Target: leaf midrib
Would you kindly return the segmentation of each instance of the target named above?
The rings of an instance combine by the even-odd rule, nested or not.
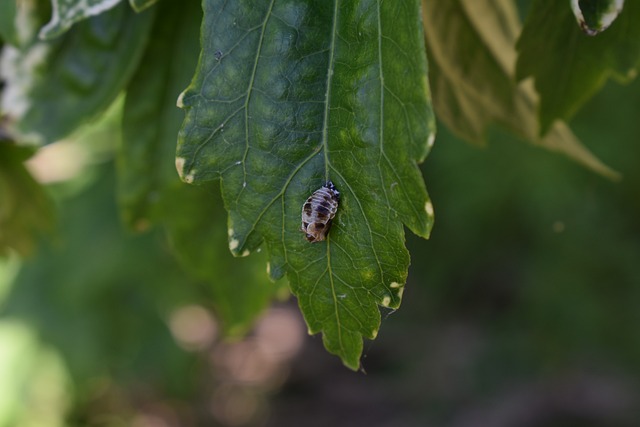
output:
[[[325,181],[329,180],[328,134],[328,121],[330,105],[331,86],[332,82],[335,64],[334,60],[337,28],[338,12],[340,0],[335,0],[334,4],[333,23],[331,36],[329,60],[326,85],[324,114],[322,136],[322,145],[324,153],[325,165]],[[337,295],[331,267],[331,241],[330,236],[327,236],[326,244],[327,258],[327,268],[336,319],[337,333],[340,350],[344,355],[345,351],[342,334],[342,328],[339,311]]]

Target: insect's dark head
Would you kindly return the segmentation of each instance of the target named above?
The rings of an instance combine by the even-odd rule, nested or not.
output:
[[[336,188],[332,181],[328,180],[324,185],[324,187],[329,189],[334,192],[337,198],[339,199],[340,192],[339,194],[339,192]]]

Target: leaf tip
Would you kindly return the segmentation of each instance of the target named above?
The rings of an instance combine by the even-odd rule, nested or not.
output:
[[[271,262],[267,262],[267,273],[271,281],[275,282],[280,279],[285,275],[285,271],[284,266],[280,263],[276,262],[272,264]]]
[[[430,133],[427,139],[427,147],[429,150],[433,147],[435,140],[436,135],[435,132],[431,132],[433,133]]]
[[[421,220],[417,229],[411,228],[414,233],[426,239],[430,238],[431,231],[433,227],[434,219],[434,209],[433,205],[431,201],[427,196],[424,206],[424,211],[426,216],[423,215]]]
[[[609,2],[607,6],[601,9],[599,8],[593,8],[593,10],[586,9],[583,14],[583,8],[580,4],[579,0],[571,0],[571,8],[578,23],[583,32],[590,36],[594,36],[602,32],[608,28],[618,16],[622,10],[624,4],[624,0],[613,0]]]
[[[434,214],[434,210],[432,202],[429,200],[428,199],[425,203],[425,210],[427,214],[430,218],[433,218]]]
[[[175,163],[178,174],[181,179],[185,182],[190,184],[194,182],[195,176],[195,171],[192,170],[191,172],[185,175],[185,169],[186,159],[182,157],[176,157]]]
[[[190,184],[192,184],[193,183],[195,178],[194,176],[194,172],[191,172],[190,174],[181,177],[184,182]]]
[[[181,157],[176,157],[175,161],[176,169],[180,177],[181,176],[182,178],[183,175],[184,167],[186,160],[185,158]]]
[[[382,300],[381,303],[382,306],[387,308],[390,307],[391,302],[391,298],[389,295],[385,295]]]
[[[181,92],[178,97],[176,102],[176,106],[181,109],[184,109],[185,107],[184,101],[185,93],[188,91],[184,90],[186,91]]]
[[[229,241],[229,249],[235,256],[237,249],[238,249],[240,245],[240,241],[234,237],[230,236]]]

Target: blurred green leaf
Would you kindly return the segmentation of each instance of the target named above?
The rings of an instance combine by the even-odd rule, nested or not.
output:
[[[194,277],[207,283],[206,300],[210,299],[222,323],[226,335],[230,337],[240,337],[248,331],[257,317],[262,313],[276,295],[286,291],[286,283],[281,281],[276,284],[270,282],[265,268],[267,259],[266,252],[245,258],[234,258],[228,253],[226,228],[224,227],[225,213],[219,191],[211,186],[193,187],[182,184],[184,188],[176,189],[163,200],[166,204],[164,222],[175,253],[188,272]]]
[[[138,15],[125,3],[111,10],[77,24],[62,37],[50,42],[38,41],[33,34],[31,40],[24,48],[4,48],[2,76],[6,81],[2,102],[2,109],[15,123],[15,130],[22,136],[21,140],[40,143],[49,143],[65,136],[86,121],[93,118],[107,108],[126,84],[137,65],[146,43],[153,16],[152,10]]]
[[[217,190],[210,185],[198,188],[186,185],[179,178],[175,168],[175,142],[184,114],[174,105],[179,93],[189,82],[197,63],[199,51],[199,24],[203,15],[198,2],[179,4],[172,2],[163,2],[159,5],[158,18],[140,66],[128,87],[123,122],[124,139],[119,154],[119,199],[126,222],[139,230],[151,224],[158,223],[165,225],[177,255],[190,274],[208,283],[208,291],[228,335],[239,335],[245,332],[270,301],[277,287],[269,282],[265,270],[265,259],[232,259],[227,248],[224,208]]]
[[[137,12],[141,12],[148,8],[149,7],[155,4],[158,0],[129,0],[129,2],[132,8]],[[188,4],[184,3],[185,7]]]
[[[599,89],[610,76],[626,82],[635,76],[640,55],[640,2],[636,1],[627,2],[621,14],[609,29],[596,37],[588,37],[576,25],[570,8],[560,3],[538,0],[533,2],[517,46],[519,52],[516,75],[519,80],[532,76],[535,80],[535,87],[541,98],[539,115],[541,124],[540,133],[545,134],[552,126],[557,119],[566,120],[573,116],[579,107]]]
[[[46,343],[53,344],[63,356],[73,377],[80,402],[91,397],[87,394],[98,378],[112,380],[120,384],[135,381],[146,383],[151,387],[164,387],[179,392],[190,387],[181,376],[190,359],[176,346],[166,322],[173,310],[198,300],[198,286],[187,278],[162,244],[159,234],[149,233],[143,236],[132,236],[122,229],[114,201],[114,174],[110,165],[95,166],[95,181],[75,196],[61,200],[59,225],[56,242],[44,244],[33,259],[25,260],[3,307],[2,315],[22,321],[35,328]]]
[[[17,44],[17,36],[16,32],[15,21],[17,6],[17,2],[13,0],[0,0],[0,40],[13,44]]]
[[[521,28],[513,0],[423,0],[423,21],[430,62],[430,82],[433,93],[434,104],[438,117],[457,135],[471,142],[484,143],[487,129],[492,124],[500,125],[533,144],[564,154],[583,165],[605,176],[617,178],[617,174],[599,160],[578,140],[564,123],[557,122],[546,136],[540,138],[537,114],[538,102],[532,87],[527,84],[517,85],[515,81],[516,50],[514,45]]]
[[[118,195],[125,222],[134,229],[143,229],[150,223],[161,221],[166,212],[158,211],[157,205],[161,204],[163,209],[170,204],[161,202],[168,194],[186,187],[180,180],[175,168],[175,143],[184,114],[175,105],[180,92],[189,81],[197,64],[199,52],[199,24],[202,18],[200,6],[196,1],[180,5],[166,2],[159,5],[158,16],[139,66],[127,87],[123,118],[123,142],[118,153]]]
[[[9,247],[23,255],[30,253],[34,248],[39,234],[51,230],[54,221],[53,208],[51,201],[44,189],[31,175],[24,166],[24,162],[34,151],[24,147],[20,147],[8,141],[3,140],[0,134],[0,255],[7,255]]]
[[[225,205],[229,213],[229,247],[235,255],[247,255],[265,241],[269,251],[271,277],[277,278],[287,274],[311,333],[323,332],[325,347],[352,369],[358,369],[363,337],[375,339],[380,323],[379,306],[399,307],[410,258],[404,244],[403,223],[419,236],[428,237],[433,220],[432,209],[417,163],[424,160],[434,136],[434,121],[429,99],[423,39],[419,16],[419,2],[335,2],[297,1],[288,3],[239,1],[231,3],[213,0],[204,2],[203,50],[195,77],[180,99],[187,113],[179,139],[176,165],[184,181],[198,183],[220,177]],[[302,203],[327,180],[332,180],[341,193],[340,207],[326,241],[310,244],[299,230]]]
[[[39,30],[47,21],[51,15],[51,5],[48,0],[2,0],[0,3],[0,38],[5,38],[5,42],[16,47],[26,47],[35,43]]]
[[[0,387],[0,427],[26,426],[55,427],[63,426],[64,416],[71,400],[68,375],[61,356],[40,342],[35,331],[20,323],[5,320],[0,322]]]
[[[75,23],[92,16],[98,15],[109,9],[115,7],[121,0],[51,0],[53,13],[50,22],[40,30],[39,37],[45,40],[54,38],[61,35],[66,31]]]
[[[623,8],[624,0],[571,0],[571,6],[574,14],[580,26],[585,33],[592,36],[607,29],[617,17]]]

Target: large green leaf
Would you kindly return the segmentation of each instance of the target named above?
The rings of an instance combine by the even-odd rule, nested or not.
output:
[[[23,140],[40,143],[47,143],[62,138],[82,123],[94,117],[110,105],[126,83],[135,69],[147,40],[153,17],[152,10],[139,14],[134,13],[126,3],[118,7],[77,24],[62,37],[50,42],[37,41],[36,34],[31,34],[30,43],[21,48],[5,47],[3,55],[2,76],[6,81],[1,107],[15,123],[15,130],[21,134]]]
[[[417,163],[423,160],[434,138],[434,122],[429,99],[419,2],[275,0],[268,2],[206,0],[202,36],[202,53],[195,77],[180,99],[187,113],[179,138],[177,166],[184,181],[198,183],[220,177],[225,205],[229,213],[229,246],[234,255],[247,255],[265,241],[270,257],[270,274],[274,279],[287,274],[311,333],[323,332],[324,345],[352,369],[358,369],[363,337],[375,338],[380,324],[379,306],[399,307],[410,258],[404,244],[403,223],[419,236],[428,237],[432,223],[432,208]],[[299,229],[303,202],[326,181],[331,179],[341,193],[340,206],[326,242],[308,243]]]
[[[625,81],[635,76],[640,55],[640,1],[627,1],[619,17],[614,21],[610,28],[595,37],[591,37],[583,33],[575,23],[575,19],[568,4],[538,0],[532,4],[517,46],[519,53],[517,67],[517,76],[519,80],[531,76],[535,78],[535,86],[541,98],[540,112],[541,134],[545,134],[557,119],[569,119],[584,102],[590,98],[604,83],[610,76]]]
[[[26,169],[23,163],[32,153],[30,149],[18,146],[4,139],[0,128],[0,255],[6,255],[10,248],[24,255],[30,252],[34,249],[38,234],[48,231],[52,228],[54,215],[51,201],[42,187],[31,175]]]
[[[50,22],[42,28],[39,34],[40,38],[45,39],[49,39],[54,38],[62,34],[66,31],[75,23],[92,16],[98,15],[109,9],[115,7],[121,0],[51,0],[53,13]]]
[[[586,148],[581,144],[564,123],[557,122],[548,134],[540,138],[537,116],[538,100],[530,84],[515,84],[516,51],[514,46],[521,27],[513,0],[423,0],[423,21],[430,62],[430,79],[437,116],[457,135],[471,142],[484,143],[488,126],[495,124],[500,125],[533,144],[562,153],[591,169],[609,177],[616,177],[616,173],[602,163]]]
[[[175,168],[175,142],[184,114],[174,105],[179,93],[187,85],[196,66],[199,50],[199,29],[202,13],[199,3],[160,2],[157,19],[147,49],[139,67],[127,89],[123,125],[123,142],[119,154],[119,199],[125,221],[134,228],[142,229],[151,224],[164,224],[176,253],[189,273],[208,284],[207,290],[229,336],[242,334],[269,303],[277,287],[269,282],[265,273],[265,259],[254,258],[232,259],[227,250],[226,217],[218,191],[210,185],[196,188],[185,184],[180,180]]]

